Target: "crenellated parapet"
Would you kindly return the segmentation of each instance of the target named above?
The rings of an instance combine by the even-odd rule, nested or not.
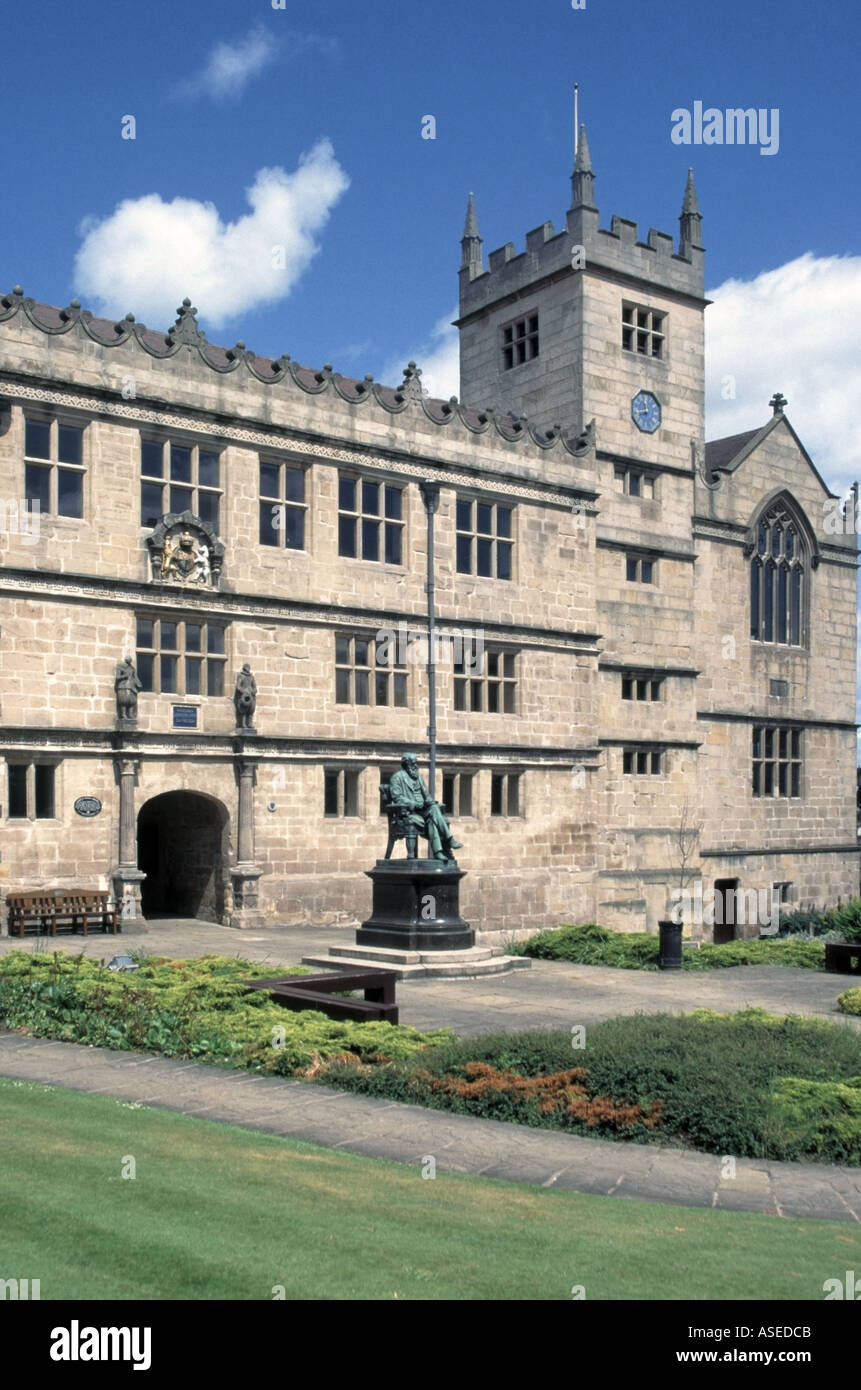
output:
[[[572,176],[572,205],[566,216],[565,230],[557,233],[549,220],[527,233],[523,252],[512,241],[490,252],[487,271],[482,268],[477,220],[472,193],[468,204],[467,227],[473,238],[465,242],[460,278],[460,319],[501,300],[535,290],[538,285],[566,276],[573,277],[585,269],[636,278],[660,288],[699,299],[704,297],[704,251],[701,238],[701,217],[692,173],[689,169],[680,219],[678,251],[672,235],[652,228],[645,241],[639,240],[638,223],[613,214],[609,228],[600,226],[600,213],[594,201],[594,181],[585,128],[581,126],[575,170]]]
[[[78,299],[61,309],[34,300],[18,286],[0,298],[0,325],[21,316],[42,334],[55,338],[76,333],[106,349],[127,347],[161,361],[175,360],[179,369],[190,354],[211,371],[222,376],[242,374],[265,387],[297,392],[324,402],[336,398],[357,409],[378,411],[391,418],[417,411],[439,429],[460,429],[474,436],[494,434],[512,446],[531,445],[543,451],[559,450],[579,459],[595,452],[594,422],[580,433],[567,433],[557,424],[537,426],[527,416],[470,407],[453,397],[446,401],[430,397],[420,382],[421,372],[414,362],[408,363],[401,386],[393,387],[376,382],[370,373],[360,380],[337,373],[329,363],[318,370],[301,366],[286,353],[275,359],[253,353],[241,339],[231,349],[209,343],[197,322],[197,310],[186,298],[177,311],[177,321],[166,333],[149,328],[129,314],[120,320],[101,318],[82,308]]]
[[[609,228],[600,228],[598,211],[578,209],[568,211],[565,230],[557,233],[549,220],[527,233],[523,252],[512,241],[490,252],[487,270],[475,275],[465,268],[460,271],[460,319],[502,299],[534,289],[539,282],[581,274],[582,269],[615,273],[626,278],[636,277],[659,288],[703,300],[705,291],[704,248],[685,242],[686,256],[676,252],[673,235],[651,228],[645,241],[639,239],[638,223],[613,214]]]

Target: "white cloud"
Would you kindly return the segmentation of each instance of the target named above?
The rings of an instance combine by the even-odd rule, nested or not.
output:
[[[172,95],[178,98],[205,95],[216,101],[239,98],[250,80],[272,63],[281,51],[290,60],[309,50],[325,56],[332,56],[338,52],[338,41],[336,37],[285,32],[278,36],[258,24],[244,38],[230,42],[219,42],[210,51],[199,73],[179,83],[173,90]]]
[[[230,317],[285,298],[320,247],[314,239],[350,182],[325,138],[300,158],[298,169],[290,174],[280,167],[260,169],[246,193],[252,212],[231,223],[223,223],[214,204],[178,197],[167,203],[156,193],[120,203],[111,215],[99,223],[87,218],[81,227],[82,243],[76,258],[75,277],[77,292],[101,312],[116,316],[132,310],[138,318],[160,327],[173,320],[175,307],[186,294],[200,307],[201,318],[215,328]]]
[[[778,389],[789,401],[786,413],[830,489],[842,495],[861,471],[861,439],[855,418],[856,401],[861,397],[861,355],[858,351],[858,323],[861,316],[861,257],[817,257],[809,253],[749,281],[729,280],[708,294],[715,302],[706,312],[707,438],[717,438],[765,424],[770,416],[767,402]],[[722,385],[727,377],[735,378],[736,399],[722,399]]]
[[[274,60],[278,45],[274,36],[258,25],[241,40],[232,43],[220,42],[212,49],[199,76],[182,85],[179,91],[189,95],[203,93],[217,100],[239,97],[248,81]]]
[[[400,385],[404,369],[410,360],[414,360],[422,371],[421,384],[431,397],[447,400],[459,394],[459,331],[452,326],[452,320],[457,317],[458,307],[454,306],[449,314],[439,319],[421,346],[412,351],[388,359],[379,378],[385,385]]]

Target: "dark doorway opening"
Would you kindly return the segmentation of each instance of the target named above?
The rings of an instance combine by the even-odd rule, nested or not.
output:
[[[143,917],[184,917],[216,922],[221,920],[224,909],[224,875],[228,814],[220,802],[198,793],[179,791],[161,794],[145,803],[138,814],[138,866],[147,876],[141,886]]]
[[[715,880],[714,887],[715,900],[714,915],[714,929],[713,940],[715,944],[722,944],[736,939],[736,910],[737,900],[736,896],[739,884],[738,878]]]

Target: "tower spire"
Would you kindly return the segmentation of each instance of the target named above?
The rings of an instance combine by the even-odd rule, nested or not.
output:
[[[679,256],[689,260],[692,248],[702,249],[701,229],[702,221],[694,179],[693,170],[689,167],[685,188],[680,223]]]
[[[463,236],[461,240],[462,250],[461,270],[469,270],[469,279],[481,274],[483,269],[483,241],[480,234],[478,221],[473,192],[469,192]]]
[[[572,209],[583,207],[595,209],[594,194],[595,175],[592,169],[591,158],[587,137],[585,123],[580,123],[574,169],[572,176]]]

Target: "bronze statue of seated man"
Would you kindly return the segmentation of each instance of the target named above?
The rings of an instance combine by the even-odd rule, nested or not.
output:
[[[461,843],[455,840],[442,807],[431,797],[425,784],[419,773],[417,759],[413,753],[405,753],[401,759],[402,769],[392,775],[389,786],[392,805],[403,809],[407,813],[410,823],[416,826],[418,833],[427,837],[430,857],[445,862],[454,862],[452,851],[462,847]]]

